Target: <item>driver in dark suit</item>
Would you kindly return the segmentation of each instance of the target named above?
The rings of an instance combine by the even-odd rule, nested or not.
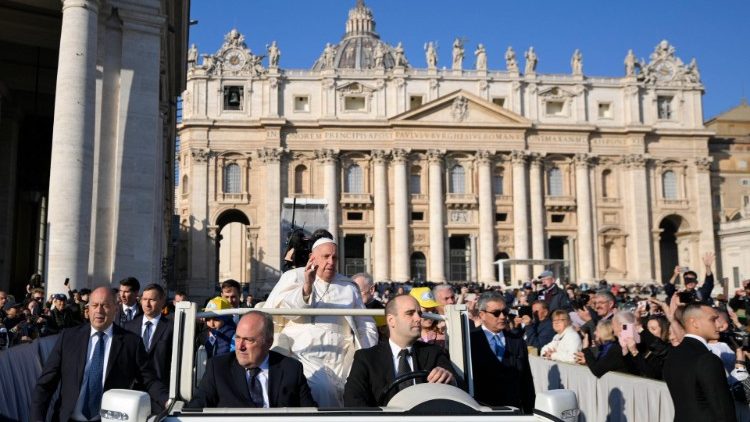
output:
[[[358,350],[355,354],[351,370],[346,383],[344,393],[345,407],[373,407],[385,404],[397,391],[414,384],[414,380],[407,381],[396,387],[378,403],[379,398],[386,388],[399,376],[409,372],[421,370],[428,371],[427,381],[431,383],[448,383],[455,384],[457,379],[448,356],[441,347],[419,342],[421,331],[421,311],[418,301],[411,296],[405,294],[394,297],[385,308],[387,324],[389,329],[389,340],[367,349]]]
[[[235,352],[218,356],[208,360],[205,374],[201,380],[196,395],[188,404],[189,408],[219,407],[317,407],[304,375],[302,364],[297,360],[269,350],[273,343],[273,321],[270,315],[254,310],[244,315],[238,323],[235,335]]]

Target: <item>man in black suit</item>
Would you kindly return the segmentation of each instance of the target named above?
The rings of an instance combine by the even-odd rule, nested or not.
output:
[[[143,314],[143,312],[137,300],[140,289],[140,282],[134,277],[127,277],[119,282],[120,286],[119,285],[118,295],[120,300],[120,304],[117,308],[114,323],[122,327],[128,322]]]
[[[472,331],[470,335],[474,398],[481,403],[491,406],[513,406],[521,409],[529,415],[533,410],[535,396],[526,343],[520,335],[512,332],[508,328],[508,311],[502,293],[490,291],[480,295],[477,305],[482,326]]]
[[[413,381],[402,383],[406,384],[392,390],[382,403],[378,403],[378,399],[384,389],[389,386],[397,376],[417,370],[426,370],[430,372],[426,380],[431,383],[454,383],[457,379],[448,356],[442,348],[417,341],[421,334],[421,312],[419,304],[416,299],[408,295],[403,294],[395,297],[389,301],[385,308],[387,324],[389,328],[389,340],[370,348],[358,350],[355,354],[351,370],[347,379],[344,392],[344,404],[349,407],[373,407],[385,404],[398,390],[413,385]]]
[[[173,329],[173,322],[161,314],[166,300],[165,290],[159,284],[151,284],[144,288],[140,303],[143,314],[125,324],[125,328],[141,337],[158,379],[165,385],[169,385],[171,364]]]
[[[294,359],[269,350],[273,342],[273,321],[271,316],[260,311],[252,310],[245,314],[238,323],[235,336],[235,352],[218,356],[208,360],[205,374],[193,399],[187,405],[191,408],[218,407],[316,407],[304,374],[302,364]]]
[[[132,333],[113,324],[116,305],[114,295],[108,287],[100,287],[91,292],[89,307],[90,323],[66,330],[60,335],[43,368],[33,394],[31,409],[31,421],[45,421],[52,396],[60,385],[60,396],[53,408],[52,421],[79,421],[98,420],[102,396],[105,391],[112,389],[129,389],[136,383],[142,384],[153,400],[164,405],[168,399],[168,389],[157,380],[140,338]]]
[[[717,324],[718,314],[714,309],[704,304],[694,303],[686,306],[683,312],[681,321],[686,333],[683,341],[668,354],[663,369],[663,376],[668,386],[675,410],[675,421],[710,421],[715,422],[736,420],[734,402],[728,386],[722,360],[708,350],[707,341],[720,339]]]

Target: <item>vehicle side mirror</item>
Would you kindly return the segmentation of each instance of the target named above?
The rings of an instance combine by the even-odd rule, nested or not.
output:
[[[147,393],[138,391],[121,389],[114,389],[106,391],[102,398],[100,415],[102,422],[126,421],[146,421],[151,412],[151,407],[150,398]]]
[[[543,420],[572,422],[577,422],[580,411],[578,405],[576,394],[572,390],[551,390],[537,393],[535,403],[534,414]]]

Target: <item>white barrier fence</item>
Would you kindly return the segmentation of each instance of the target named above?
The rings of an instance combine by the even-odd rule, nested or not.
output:
[[[580,412],[579,422],[596,422],[600,421],[617,422],[649,422],[672,421],[674,417],[674,408],[666,383],[645,378],[611,372],[598,379],[594,376],[586,366],[561,363],[533,356],[529,357],[536,392],[558,389],[567,389],[577,392]]]

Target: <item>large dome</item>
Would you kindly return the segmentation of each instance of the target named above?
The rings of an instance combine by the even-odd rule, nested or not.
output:
[[[346,31],[340,43],[335,45],[327,45],[325,50],[314,64],[312,70],[317,71],[330,68],[339,69],[372,69],[380,66],[378,56],[382,56],[382,67],[388,69],[393,68],[396,64],[396,49],[380,40],[379,36],[375,31],[375,23],[372,12],[365,4],[363,0],[358,0],[356,6],[350,10],[346,26]],[[404,58],[402,65],[407,66]]]

